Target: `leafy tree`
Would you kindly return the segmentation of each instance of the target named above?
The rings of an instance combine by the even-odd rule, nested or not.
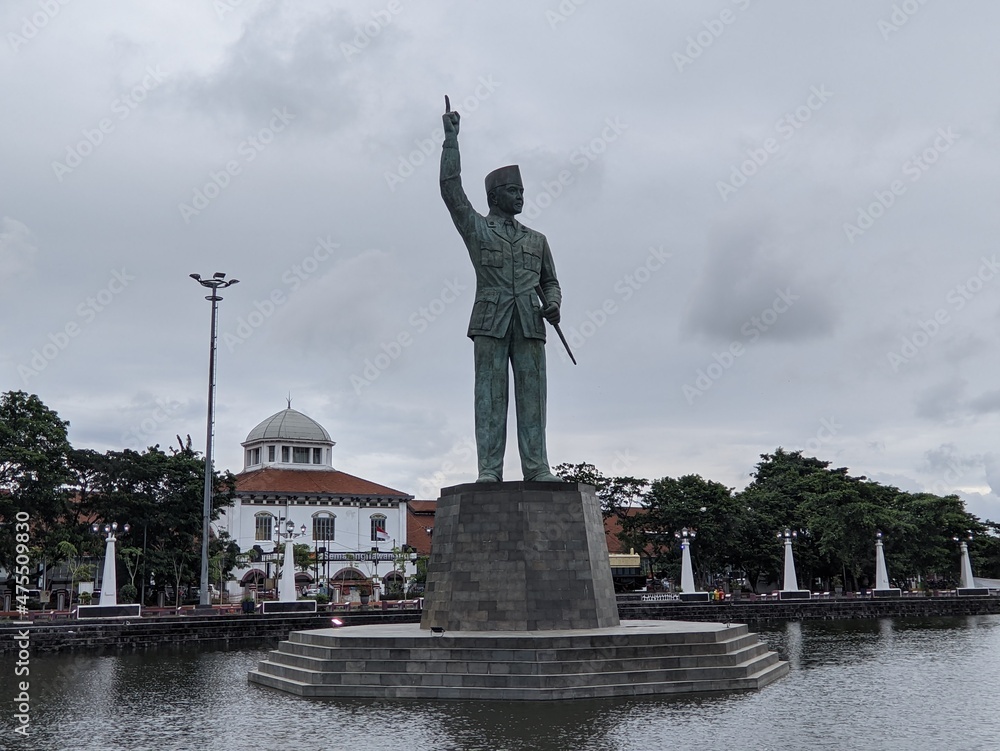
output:
[[[598,497],[601,502],[602,512],[605,518],[615,514],[621,515],[625,509],[640,501],[645,490],[649,485],[648,480],[632,477],[606,477],[593,464],[583,463],[574,465],[563,463],[554,467],[554,473],[566,481],[588,484],[594,486]]]
[[[57,550],[60,556],[64,557],[66,561],[66,565],[71,577],[71,582],[69,595],[71,601],[76,582],[93,577],[95,572],[94,568],[91,564],[81,562],[78,550],[71,542],[63,541],[57,544]]]
[[[14,523],[19,513],[28,513],[32,546],[38,549],[39,558],[56,559],[58,543],[65,538],[63,531],[69,512],[67,483],[72,479],[66,458],[72,449],[67,438],[68,422],[62,420],[37,397],[19,390],[0,394],[0,523],[0,567],[13,571],[15,555]]]

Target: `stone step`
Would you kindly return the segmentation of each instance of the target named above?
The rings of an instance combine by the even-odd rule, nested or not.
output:
[[[438,637],[413,625],[357,627],[342,630],[326,629],[294,633],[249,673],[250,682],[304,696],[530,700],[697,693],[708,691],[752,690],[786,673],[788,667],[743,625],[637,622],[635,626],[552,632],[458,632]]]
[[[691,695],[698,694],[757,690],[787,674],[789,669],[787,661],[775,663],[744,678],[717,680],[697,680],[666,683],[637,683],[626,680],[617,684],[589,685],[558,689],[517,687],[509,688],[426,686],[361,685],[355,686],[304,683],[254,671],[250,672],[249,679],[252,683],[305,697],[324,698],[397,698],[463,700],[492,700],[547,701],[634,696]]]
[[[456,665],[466,670],[456,670],[452,672],[380,670],[375,666],[342,672],[313,670],[267,661],[259,663],[258,672],[305,684],[317,684],[351,686],[380,685],[408,686],[510,688],[514,687],[556,689],[578,686],[584,683],[591,686],[628,683],[671,683],[701,680],[736,680],[746,678],[778,662],[776,654],[769,652],[734,665],[691,668],[673,668],[663,669],[652,666],[645,669],[623,671],[604,669],[600,666],[589,666],[579,673],[539,674],[502,674],[469,672],[469,665]]]
[[[767,652],[767,646],[750,636],[736,641],[726,653],[680,655],[675,653],[648,655],[641,657],[624,657],[611,650],[600,650],[591,656],[541,661],[508,660],[494,654],[484,655],[482,651],[472,650],[446,650],[440,655],[414,655],[409,650],[390,650],[393,654],[388,657],[373,654],[345,655],[324,649],[324,656],[314,656],[293,650],[286,651],[287,641],[268,655],[269,662],[318,671],[339,672],[349,671],[398,673],[415,672],[439,672],[443,673],[466,672],[493,674],[546,674],[579,673],[583,667],[596,672],[623,672],[653,668],[662,669],[710,667],[734,665]]]
[[[366,647],[356,644],[356,640],[345,639],[342,646],[300,641],[294,638],[280,643],[279,649],[283,652],[324,659],[400,659],[427,660],[431,659],[480,660],[487,649],[493,661],[528,662],[611,658],[645,658],[663,656],[680,656],[721,655],[750,644],[759,643],[758,636],[746,633],[745,627],[742,634],[734,634],[724,640],[707,642],[627,644],[622,645],[604,644],[592,646],[534,649],[496,648],[488,642],[475,648],[454,646],[450,648],[444,638],[433,638],[431,646],[425,637],[415,646],[385,646],[384,641],[376,647]],[[298,637],[299,633],[294,632],[289,636]]]

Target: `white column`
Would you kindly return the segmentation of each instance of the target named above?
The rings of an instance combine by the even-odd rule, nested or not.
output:
[[[683,593],[692,593],[696,591],[690,552],[690,541],[687,539],[682,539],[681,544],[682,556],[681,588]]]
[[[117,605],[116,555],[115,546],[116,539],[112,531],[107,537],[105,561],[104,560],[102,587],[99,605],[103,606],[110,605]]]
[[[279,601],[284,602],[293,602],[297,600],[297,592],[295,584],[294,555],[294,545],[293,540],[289,537],[285,543],[285,548],[282,572],[279,585]]]
[[[880,534],[876,539],[876,579],[875,590],[887,590],[891,589],[884,555],[883,543]]]
[[[797,591],[799,590],[794,562],[792,547],[792,539],[790,535],[784,535],[784,576],[783,591]]]
[[[963,588],[975,588],[975,584],[967,545],[966,541],[960,541],[961,561],[960,586]]]

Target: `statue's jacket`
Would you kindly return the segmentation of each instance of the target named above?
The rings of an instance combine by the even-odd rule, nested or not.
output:
[[[471,337],[480,336],[503,337],[509,329],[516,309],[525,337],[544,340],[546,336],[544,322],[535,288],[540,285],[548,303],[561,304],[561,292],[550,250],[545,236],[514,221],[514,239],[508,239],[504,225],[504,217],[493,213],[483,216],[473,209],[461,185],[459,152],[456,139],[447,139],[442,153],[440,182],[442,197],[467,248],[476,273],[477,288],[475,301],[467,334]]]

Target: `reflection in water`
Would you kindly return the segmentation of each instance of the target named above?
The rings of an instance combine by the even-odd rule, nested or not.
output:
[[[560,703],[303,700],[247,684],[246,673],[267,653],[265,648],[220,652],[192,648],[107,656],[33,656],[31,667],[33,736],[28,744],[10,744],[11,714],[0,716],[0,748],[30,748],[34,751],[182,751],[244,751],[249,748],[280,748],[297,751],[353,749],[404,751],[622,751],[662,749],[754,749],[985,749],[1000,748],[1000,733],[991,726],[1000,687],[1000,615],[958,619],[853,621],[790,623],[761,632],[765,641],[793,664],[791,675],[759,692],[683,699],[632,699]],[[0,659],[0,692],[5,704],[12,695],[12,659]]]

